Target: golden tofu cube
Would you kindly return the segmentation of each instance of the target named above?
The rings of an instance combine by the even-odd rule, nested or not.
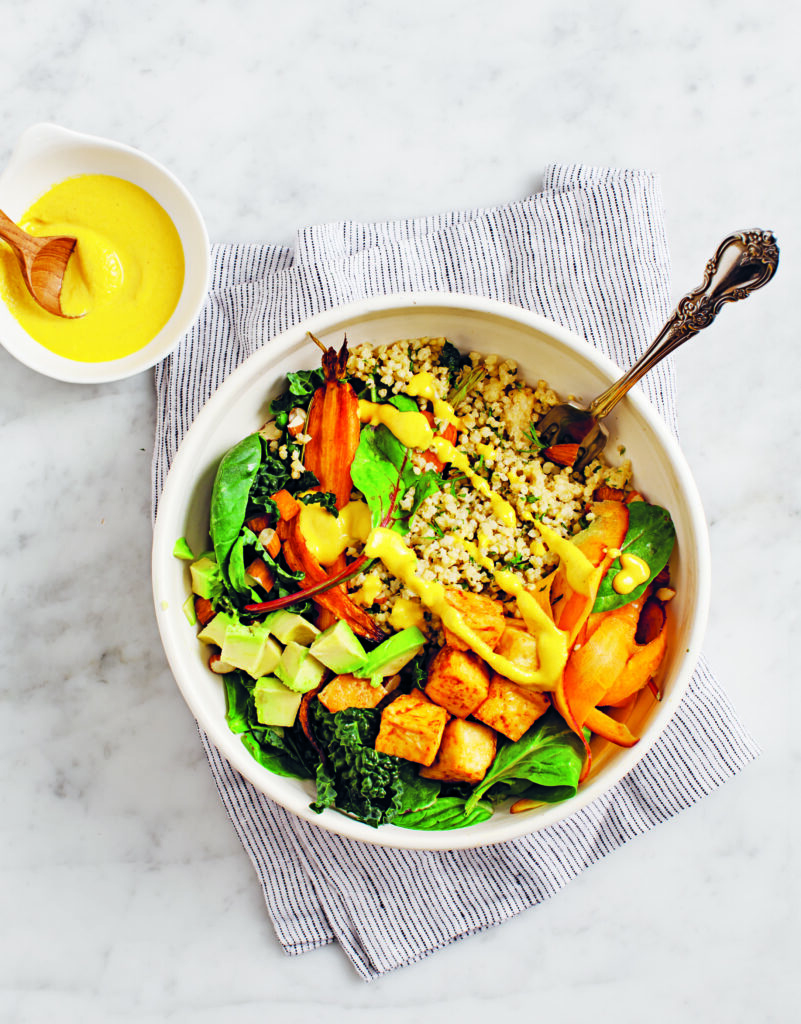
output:
[[[424,765],[429,765],[433,762],[440,744],[448,716],[444,708],[432,703],[418,690],[409,694],[399,696],[382,711],[380,727],[375,744],[376,751],[396,756]]]
[[[498,601],[481,594],[463,591],[457,588],[449,588],[446,592],[446,602],[456,610],[469,628],[492,649],[494,649],[505,629],[504,606]],[[469,649],[469,645],[462,640],[447,628],[443,627],[446,645],[464,651]]]
[[[437,654],[430,667],[425,692],[430,699],[457,717],[466,718],[486,699],[490,678],[490,674],[486,664],[471,651],[463,651],[446,645]]]
[[[550,705],[550,698],[548,694],[516,684],[500,675],[494,674],[490,682],[487,698],[476,709],[473,713],[476,718],[514,741],[518,740],[530,727],[533,723],[547,711]]]
[[[427,778],[450,782],[478,783],[483,779],[494,759],[496,751],[496,735],[492,729],[482,724],[457,718],[449,721],[445,728],[441,743],[436,758],[431,766],[421,769],[420,775]]]
[[[358,679],[351,674],[342,674],[334,677],[318,694],[318,698],[330,713],[335,713],[350,707],[361,708],[371,708],[376,707],[388,692],[383,685],[372,686],[369,679]]]
[[[495,653],[509,660],[521,669],[535,671],[539,666],[539,659],[536,639],[524,627],[512,626],[507,625],[495,649]]]

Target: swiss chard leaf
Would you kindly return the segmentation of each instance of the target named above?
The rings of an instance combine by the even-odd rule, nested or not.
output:
[[[675,529],[668,510],[641,500],[628,504],[629,516],[628,530],[620,549],[622,553],[634,555],[646,562],[650,569],[649,579],[628,594],[618,594],[613,587],[614,576],[621,570],[620,558],[614,560],[600,585],[592,612],[601,612],[621,607],[642,595],[650,583],[668,562],[675,543]]]
[[[351,475],[354,485],[363,495],[371,511],[373,526],[379,525],[392,513],[390,527],[401,533],[407,533],[410,520],[426,497],[442,488],[444,481],[441,475],[430,470],[418,474],[414,472],[409,448],[404,445],[383,424],[376,427],[363,427],[360,440],[351,468]],[[414,496],[411,508],[401,511],[400,506],[403,496],[414,487]]]
[[[441,797],[429,806],[401,815],[392,822],[397,826],[410,829],[430,831],[441,830],[448,830],[466,827],[485,821],[493,815],[493,807],[484,801],[475,801],[468,812],[465,799],[455,796]]]
[[[492,799],[500,799],[526,791],[532,785],[537,787],[539,798],[546,802],[555,802],[575,796],[584,760],[584,748],[581,740],[556,713],[550,712],[537,722],[517,741],[501,746],[486,776],[474,789],[466,804],[466,811],[470,812],[485,793]]]
[[[237,539],[246,517],[250,490],[262,461],[263,450],[261,437],[257,434],[252,434],[242,440],[225,454],[218,468],[212,491],[210,511],[210,533],[218,564],[224,570],[230,550]]]

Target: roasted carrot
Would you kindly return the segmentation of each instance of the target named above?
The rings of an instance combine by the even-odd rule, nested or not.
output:
[[[301,506],[299,502],[285,489],[281,489],[271,496],[277,507],[279,516],[282,521],[289,521],[299,514]]]
[[[620,746],[633,747],[640,739],[633,734],[625,723],[615,720],[597,708],[593,708],[588,714],[585,723],[591,732]]]
[[[361,427],[358,410],[358,400],[350,383],[344,380],[348,357],[347,343],[344,342],[338,354],[330,347],[324,350],[322,360],[325,383],[314,391],[307,418],[306,431],[311,439],[305,446],[304,464],[306,468],[315,474],[319,482],[317,490],[334,494],[337,508],[342,508],[350,499],[352,489],[351,466],[359,443]],[[315,338],[317,345],[324,346]]]
[[[635,651],[602,700],[603,706],[618,706],[626,701],[628,697],[642,689],[656,673],[663,659],[666,648],[666,632],[664,628],[655,639]]]
[[[356,633],[370,640],[377,641],[384,639],[384,634],[368,614],[351,600],[341,584],[313,596],[315,603],[333,613],[336,619],[344,619]],[[286,524],[287,538],[283,546],[284,557],[290,569],[296,572],[304,572],[304,577],[300,589],[325,582],[330,577],[310,552],[300,531],[296,518]]]

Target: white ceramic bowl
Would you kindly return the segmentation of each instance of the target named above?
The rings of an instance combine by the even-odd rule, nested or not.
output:
[[[101,362],[78,362],[53,353],[33,339],[11,315],[4,303],[0,300],[0,341],[10,354],[35,371],[58,380],[79,383],[97,383],[123,379],[145,370],[167,355],[193,323],[205,298],[209,271],[209,240],[201,214],[188,192],[170,172],[142,152],[120,143],[68,130],[52,124],[37,124],[28,129],[20,138],[0,179],[0,207],[13,220],[18,220],[32,203],[56,183],[80,174],[104,174],[123,178],[145,189],[169,214],[181,238],[185,260],[185,279],[180,299],[169,321],[146,346],[122,358]]]
[[[375,298],[326,312],[275,338],[243,364],[223,384],[197,417],[177,453],[160,501],[154,539],[152,569],[156,614],[167,658],[183,696],[202,728],[234,767],[258,789],[300,817],[331,831],[370,843],[403,848],[428,849],[466,848],[506,840],[555,823],[608,790],[642,757],[670,720],[691,676],[699,651],[707,614],[709,590],[709,558],[707,528],[698,493],[685,460],[661,419],[635,390],[606,421],[612,435],[607,451],[613,461],[619,439],[634,464],[636,484],[651,501],[670,509],[677,529],[677,545],[670,568],[677,595],[670,607],[671,641],[663,672],[664,699],[658,704],[649,699],[641,702],[630,721],[643,738],[629,751],[607,745],[595,762],[593,773],[574,799],[519,815],[499,809],[487,823],[449,832],[412,831],[389,825],[374,829],[329,809],[319,815],[308,809],[314,793],[313,784],[272,775],[255,762],[225,723],[223,694],[219,679],[208,670],[204,650],[181,610],[190,590],[187,565],[171,555],[176,538],[186,536],[193,550],[206,548],[209,499],[217,464],[224,451],[266,421],[269,403],[281,389],[287,371],[319,365],[319,350],[305,339],[308,329],[328,344],[340,345],[345,332],[350,344],[390,342],[401,338],[446,336],[463,351],[477,350],[515,359],[529,382],[544,378],[560,393],[593,397],[619,375],[619,370],[579,337],[537,315],[487,299],[455,295],[419,294]]]

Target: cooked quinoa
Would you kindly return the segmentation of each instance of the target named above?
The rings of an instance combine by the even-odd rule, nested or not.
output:
[[[598,486],[627,487],[632,472],[628,460],[615,468],[595,459],[578,481],[571,470],[545,460],[528,432],[550,408],[562,400],[543,379],[533,386],[520,378],[516,362],[473,352],[469,355],[473,368],[484,367],[484,379],[455,409],[462,425],[458,446],[468,455],[472,468],[486,479],[491,488],[514,507],[518,522],[513,528],[496,521],[489,499],[478,493],[464,476],[452,470],[447,486],[425,499],[412,520],[406,540],[420,559],[420,575],[426,579],[487,594],[509,604],[509,598],[497,589],[491,574],[473,561],[460,539],[476,543],[498,565],[509,569],[531,586],[556,566],[557,558],[548,553],[532,520],[538,519],[567,537],[579,531],[586,520],[586,508]],[[379,347],[363,344],[351,350],[347,373],[362,380],[378,379],[378,399],[383,400],[405,390],[414,374],[426,370],[438,380],[443,397],[449,392],[449,370],[438,361],[446,338],[418,338]],[[355,600],[366,600],[360,590],[368,577],[381,584],[369,609],[378,623],[387,623],[398,598],[418,600],[376,562],[368,572],[357,575],[348,585]],[[426,611],[427,628],[432,635],[439,631],[439,621]],[[414,498],[410,492],[405,499],[409,508]]]

